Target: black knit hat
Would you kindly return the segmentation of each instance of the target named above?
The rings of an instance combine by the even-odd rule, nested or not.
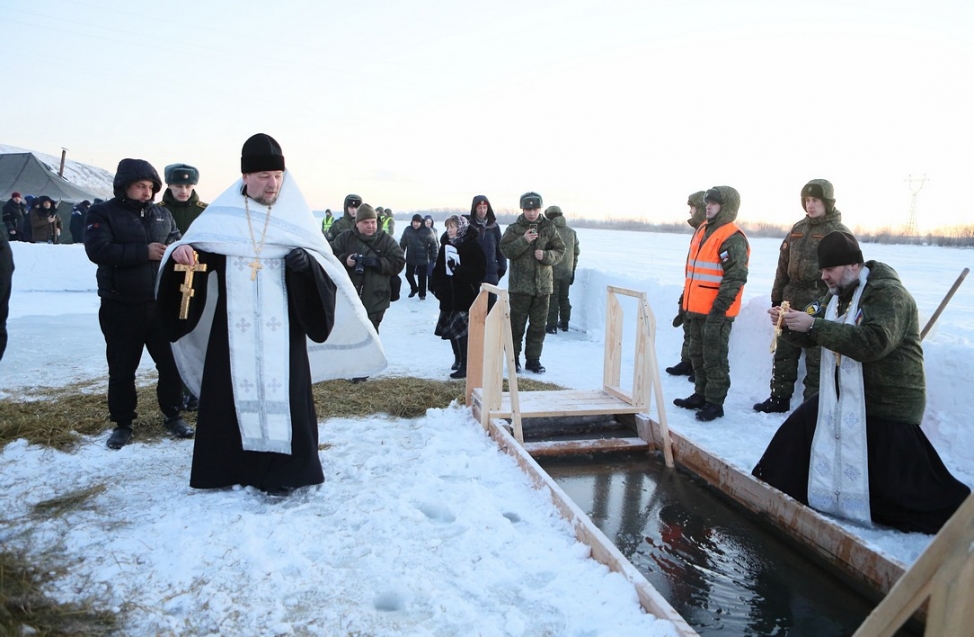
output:
[[[197,168],[183,163],[167,165],[164,169],[164,176],[166,184],[173,185],[196,185],[199,181],[199,173]]]
[[[241,160],[241,172],[245,174],[266,171],[285,171],[285,161],[281,147],[273,138],[268,135],[262,133],[253,135],[243,145]]]
[[[345,197],[343,210],[347,210],[350,206],[355,207],[359,207],[362,203],[362,198],[358,195],[354,194],[350,194]]]
[[[863,256],[859,244],[852,234],[836,230],[829,233],[821,239],[817,247],[819,268],[823,269],[837,266],[863,263]]]
[[[414,222],[418,222],[422,224],[424,220],[423,221],[423,217],[419,214],[414,214],[412,217],[411,221]]]
[[[722,205],[723,203],[723,197],[718,187],[714,187],[708,190],[707,189],[704,199],[705,203],[709,203],[713,202]]]
[[[542,198],[539,194],[532,191],[523,194],[520,198],[519,206],[522,210],[531,209],[540,209],[542,205]]]

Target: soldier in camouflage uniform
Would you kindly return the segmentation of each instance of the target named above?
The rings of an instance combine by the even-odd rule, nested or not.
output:
[[[554,225],[566,247],[563,259],[553,266],[553,291],[549,299],[549,307],[546,328],[546,334],[556,334],[558,329],[562,331],[568,331],[569,323],[571,317],[570,288],[574,281],[580,251],[579,242],[575,230],[568,226],[559,206],[549,206],[545,211],[545,215]]]
[[[526,368],[535,373],[544,373],[545,369],[540,362],[545,335],[549,296],[553,289],[553,276],[552,267],[564,257],[565,245],[553,224],[541,214],[542,197],[537,193],[529,192],[520,197],[522,213],[515,222],[507,227],[501,239],[500,246],[501,253],[510,261],[508,282],[513,343],[515,353],[516,371],[520,372],[520,355],[526,324],[529,324],[525,341]]]
[[[688,329],[682,307],[683,299],[682,294],[678,302],[679,309],[677,315],[673,321],[673,327],[683,327],[684,335],[680,362],[676,365],[666,368],[666,372],[672,375],[688,375],[691,383],[695,381],[692,364],[689,355],[689,344]],[[688,224],[696,231],[706,218],[705,199],[706,191],[698,191],[688,196],[689,213]]]
[[[164,170],[164,176],[167,186],[162,198],[161,206],[169,210],[181,234],[185,234],[191,224],[205,209],[208,204],[200,200],[195,188],[199,180],[199,172],[195,167],[185,164],[180,163],[167,165]]]
[[[694,373],[694,394],[684,399],[675,399],[673,403],[681,408],[697,409],[696,420],[710,421],[723,416],[723,403],[730,386],[728,351],[729,338],[734,319],[740,310],[742,296],[748,273],[749,245],[745,235],[735,223],[740,205],[740,194],[728,185],[709,189],[705,196],[707,220],[695,231],[688,254],[682,307],[689,330],[689,351]]]
[[[936,533],[970,493],[970,488],[957,480],[948,471],[920,427],[925,407],[925,374],[916,303],[890,266],[876,261],[864,261],[858,243],[850,233],[832,232],[819,241],[817,262],[828,291],[815,305],[814,313],[792,308],[784,317],[782,338],[801,348],[819,346],[835,353],[836,388],[822,391],[817,400],[807,400],[792,413],[780,427],[752,474],[807,505],[813,441],[819,420],[820,402],[828,409],[827,392],[836,402],[843,396],[856,396],[856,392],[839,392],[844,383],[858,384],[856,375],[861,377],[861,399],[847,398],[851,405],[842,404],[843,414],[855,412],[857,404],[864,406],[867,467],[857,466],[853,460],[842,473],[868,471],[870,520],[908,532]],[[832,297],[837,297],[836,318],[824,318]],[[845,318],[861,285],[861,295],[849,321]],[[768,310],[773,323],[777,323],[780,307]],[[843,435],[840,445],[845,448],[855,436]]]
[[[344,201],[344,213],[342,217],[334,221],[325,233],[326,240],[331,244],[334,252],[334,243],[336,239],[343,231],[354,229],[357,211],[362,202],[362,198],[355,194],[348,194]]]
[[[841,222],[841,213],[835,206],[834,187],[825,179],[814,179],[807,183],[801,190],[801,203],[807,217],[795,224],[781,245],[777,269],[771,296],[772,307],[777,307],[787,300],[794,309],[802,309],[825,294],[827,290],[818,267],[817,247],[823,237],[834,230],[850,232]],[[755,411],[769,413],[784,413],[790,409],[790,401],[798,375],[799,360],[803,349],[792,345],[785,339],[778,339],[774,356],[771,396],[766,400],[753,406]],[[806,371],[804,382],[803,401],[818,392],[820,349],[814,346],[804,350]]]

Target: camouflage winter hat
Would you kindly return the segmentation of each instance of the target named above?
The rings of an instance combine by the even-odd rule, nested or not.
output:
[[[826,212],[830,212],[834,209],[835,201],[833,185],[829,181],[822,179],[813,179],[806,184],[802,189],[801,194],[801,204],[804,211],[805,209],[805,201],[806,197],[812,197],[822,200],[825,204]]]
[[[549,219],[559,216],[563,215],[562,211],[559,206],[553,205],[555,206],[549,206],[545,211],[545,216]]]

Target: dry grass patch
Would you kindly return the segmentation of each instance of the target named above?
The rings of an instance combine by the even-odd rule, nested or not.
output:
[[[28,394],[27,401],[0,400],[0,448],[16,439],[25,439],[30,443],[65,451],[75,448],[80,441],[80,436],[96,435],[114,426],[108,419],[107,397],[104,392],[92,393],[79,383],[65,387],[44,389]],[[169,435],[163,426],[163,415],[158,409],[154,383],[137,388],[140,418],[134,423],[139,442],[156,440]],[[195,413],[186,412],[183,416],[189,424],[195,425]]]
[[[26,555],[7,551],[0,551],[0,635],[33,635],[41,637],[78,636],[98,636],[111,634],[116,625],[115,613],[95,608],[95,602],[59,603],[49,598],[44,592],[45,585],[63,575],[64,569],[58,566],[53,556]]]

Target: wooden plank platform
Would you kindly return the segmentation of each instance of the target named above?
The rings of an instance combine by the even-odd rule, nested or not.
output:
[[[618,414],[636,414],[646,410],[645,406],[633,405],[602,390],[562,390],[558,391],[522,391],[518,393],[521,418],[544,417],[558,417],[600,415],[612,416]],[[513,418],[513,412],[509,393],[503,393],[501,399],[500,409],[492,409],[490,415],[494,418]],[[483,393],[481,388],[474,388],[471,397],[476,413],[481,409],[483,402]]]
[[[579,453],[600,452],[649,451],[651,446],[648,442],[640,438],[631,437],[623,438],[605,438],[586,440],[545,441],[541,442],[525,442],[523,448],[533,457],[544,457],[570,455]]]

